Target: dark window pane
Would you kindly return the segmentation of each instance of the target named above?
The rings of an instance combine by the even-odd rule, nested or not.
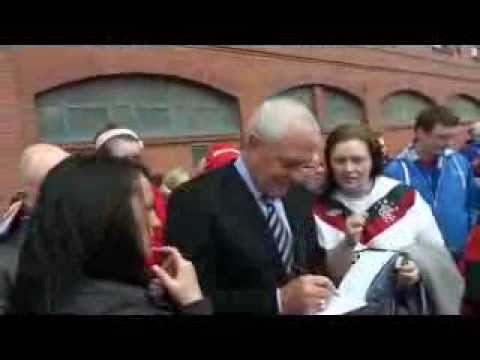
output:
[[[42,94],[36,98],[37,109],[55,108],[59,114],[65,113],[65,119],[54,122],[46,121],[54,115],[49,115],[47,110],[39,110],[40,131],[43,138],[58,142],[70,142],[91,140],[96,132],[108,121],[113,122],[136,131],[144,137],[181,137],[195,135],[215,135],[239,133],[239,109],[235,99],[211,88],[191,82],[169,77],[138,75],[107,76],[69,84]],[[47,113],[42,115],[42,111]]]
[[[448,101],[447,106],[453,111],[455,115],[459,117],[462,122],[471,121],[476,121],[480,120],[480,104],[473,100],[463,96],[455,96]]]
[[[141,125],[133,115],[133,110],[131,105],[116,105],[110,107],[110,116],[109,121],[113,121],[114,123],[118,124],[118,126],[127,128],[132,130],[140,134],[143,130]]]
[[[332,89],[325,89],[326,101],[326,111],[325,118],[320,123],[323,130],[332,130],[340,124],[351,123],[360,123],[363,116],[363,110],[360,102],[354,97],[343,92]]]
[[[68,130],[67,139],[70,139],[74,141],[93,141],[93,139],[98,130],[106,124],[108,120],[107,108],[80,108],[82,107],[74,108],[71,107],[67,109],[67,114]]]
[[[313,96],[313,91],[312,86],[301,86],[303,87],[298,87],[286,90],[282,92],[274,97],[284,97],[293,99],[298,101],[306,105],[310,111],[315,114]]]
[[[430,101],[414,93],[406,92],[401,92],[388,97],[384,102],[383,107],[383,117],[387,123],[409,125],[413,125],[416,117],[420,112],[431,104]]]
[[[64,138],[66,133],[63,121],[61,108],[54,106],[45,106],[37,109],[37,112],[39,120],[39,132],[40,136],[43,141],[52,142],[61,142]]]
[[[168,108],[151,108],[137,107],[135,110],[137,120],[141,128],[141,134],[146,137],[161,136],[167,136],[172,133],[171,129],[171,125]]]

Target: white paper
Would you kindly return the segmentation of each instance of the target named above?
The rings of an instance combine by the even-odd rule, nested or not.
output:
[[[316,314],[317,315],[341,315],[360,308],[366,305],[366,302],[357,299],[351,298],[345,295],[340,294],[339,296],[333,296],[326,308],[326,309]]]
[[[366,305],[366,298],[367,292],[374,278],[395,253],[392,251],[368,251],[360,252],[360,256],[356,263],[352,265],[350,269],[344,277],[338,289],[338,295],[333,296],[323,311],[317,313],[316,315],[337,315],[344,314],[362,307]]]

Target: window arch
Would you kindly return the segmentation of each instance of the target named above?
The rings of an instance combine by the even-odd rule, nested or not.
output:
[[[450,108],[454,114],[460,118],[461,122],[480,121],[480,103],[472,98],[468,96],[462,95],[457,95],[448,99],[446,106]]]
[[[337,126],[343,123],[358,123],[363,119],[364,115],[363,107],[361,101],[355,97],[341,90],[327,86],[317,85],[306,85],[308,86],[295,87],[278,94],[277,97],[288,97],[298,100],[306,105],[317,117],[322,131],[330,131]],[[320,100],[320,104],[316,103]]]
[[[434,103],[431,100],[424,96],[412,91],[399,91],[385,98],[383,102],[383,118],[387,124],[396,125],[414,125],[416,116],[423,110]]]
[[[330,131],[339,125],[347,123],[355,124],[356,123],[360,123],[364,117],[364,112],[362,104],[357,98],[341,90],[333,88],[327,87],[323,89],[326,102],[325,116],[320,119],[321,130]]]
[[[114,122],[134,130],[145,138],[162,138],[189,137],[215,135],[231,135],[239,133],[239,110],[237,101],[233,97],[203,85],[175,78],[150,75],[121,75],[95,78],[65,85],[38,95],[35,100],[39,124],[39,134],[42,140],[55,143],[70,143],[91,141],[96,133],[106,122]]]
[[[307,85],[308,86],[303,86],[291,88],[276,95],[275,97],[279,97],[290,98],[298,101],[302,103],[308,107],[314,114],[315,112],[313,86]]]

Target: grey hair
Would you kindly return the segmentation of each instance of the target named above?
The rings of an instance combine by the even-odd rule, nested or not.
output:
[[[293,99],[284,97],[277,97],[269,99],[263,103],[253,116],[251,126],[251,133],[267,143],[275,143],[282,139],[289,131],[292,126],[299,127],[309,127],[314,132],[320,131],[315,117],[311,111],[302,103]]]

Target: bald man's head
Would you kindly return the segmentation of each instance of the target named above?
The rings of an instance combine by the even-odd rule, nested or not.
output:
[[[29,146],[23,151],[20,162],[20,177],[21,185],[26,193],[25,204],[27,207],[31,208],[35,203],[38,191],[43,181],[50,170],[70,155],[58,146],[47,144],[35,144]]]

